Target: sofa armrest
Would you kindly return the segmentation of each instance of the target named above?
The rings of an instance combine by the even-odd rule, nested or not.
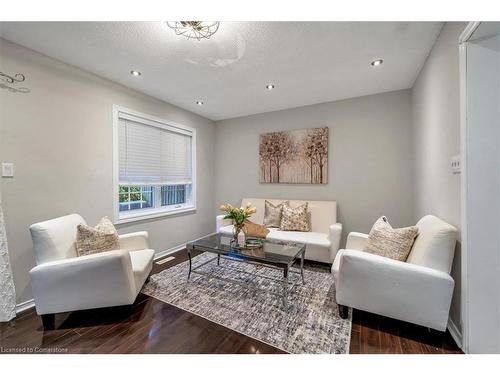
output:
[[[342,224],[340,223],[336,223],[329,226],[329,239],[331,243],[330,254],[332,263],[340,247],[340,243],[342,235]]]
[[[232,220],[228,219],[224,219],[224,216],[226,215],[217,215],[216,218],[216,233],[219,233],[221,227],[230,225],[232,224]]]
[[[119,241],[120,249],[133,250],[141,250],[150,248],[148,232],[144,231],[137,232],[125,234],[119,236]]]
[[[130,256],[128,250],[115,250],[84,256],[64,259],[45,263],[36,266],[30,272],[31,281],[37,314],[45,314],[119,305],[132,304],[137,294],[134,282],[134,278]]]
[[[442,331],[446,329],[454,284],[453,278],[447,273],[418,265],[407,263],[360,251],[346,249],[340,255],[340,260],[336,293],[338,303],[394,318],[403,320],[433,328]]]
[[[364,250],[368,237],[368,235],[363,233],[355,232],[350,232],[347,238],[346,245],[345,249],[360,250]]]

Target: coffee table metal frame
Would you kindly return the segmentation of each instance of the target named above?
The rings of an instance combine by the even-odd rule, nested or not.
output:
[[[282,284],[282,294],[283,304],[286,310],[288,307],[288,297],[290,289],[297,285],[297,283],[292,283],[290,288],[289,273],[295,273],[301,275],[302,284],[305,284],[304,271],[304,263],[306,244],[301,244],[302,248],[290,262],[282,262],[270,260],[245,257],[245,254],[237,253],[238,257],[227,255],[222,250],[201,246],[197,246],[196,241],[187,243],[186,248],[189,261],[189,269],[187,278],[189,282],[192,273],[198,274],[206,277],[215,278],[223,281],[235,283],[241,285],[248,286],[249,283],[240,282],[227,278],[218,277],[210,273],[199,271],[200,268],[216,260],[219,267],[221,258],[236,262],[247,263],[283,271],[283,276],[282,280],[265,276],[252,274],[256,277],[262,277]],[[214,257],[194,267],[192,265],[193,250],[204,252],[209,252],[218,256]],[[291,267],[300,256],[300,271],[294,271]]]

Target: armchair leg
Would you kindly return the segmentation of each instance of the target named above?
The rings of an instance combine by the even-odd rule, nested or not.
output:
[[[346,319],[348,316],[348,307],[344,305],[338,305],[339,310],[339,314],[342,319]]]
[[[55,327],[55,314],[42,314],[41,317],[44,330],[53,330]]]
[[[149,274],[146,280],[145,279],[145,284],[148,284],[150,281],[151,274],[150,276]]]

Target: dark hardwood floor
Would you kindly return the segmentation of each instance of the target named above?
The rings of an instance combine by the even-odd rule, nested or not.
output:
[[[56,315],[56,330],[43,331],[40,317],[31,309],[21,314],[13,321],[6,323],[0,323],[0,353],[189,353],[285,353],[280,350],[153,298],[140,294],[132,306],[97,309]],[[461,353],[448,332],[444,333],[430,331],[425,328],[364,312],[355,310],[353,316],[352,334],[350,349],[350,353],[413,353],[418,354],[441,353]],[[183,250],[175,254],[175,259],[162,265],[155,264],[153,271],[155,273],[186,260],[186,255]]]

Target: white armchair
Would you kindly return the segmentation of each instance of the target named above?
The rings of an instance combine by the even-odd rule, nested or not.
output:
[[[37,313],[41,315],[45,328],[54,328],[54,313],[105,307],[132,304],[149,276],[152,269],[154,250],[150,250],[147,231],[120,235],[120,249],[85,256],[77,257],[75,244],[78,223],[86,223],[80,215],[73,214],[31,225],[30,227],[37,265],[30,272],[33,294]]]
[[[336,298],[341,316],[345,317],[347,313],[347,306],[409,322],[442,331],[446,330],[449,312],[454,286],[454,281],[450,274],[456,242],[456,229],[438,218],[428,215],[421,219],[417,224],[419,232],[407,261],[403,262],[372,254],[363,251],[368,235],[354,232],[349,234],[345,250],[339,250],[332,267],[336,288]]]

